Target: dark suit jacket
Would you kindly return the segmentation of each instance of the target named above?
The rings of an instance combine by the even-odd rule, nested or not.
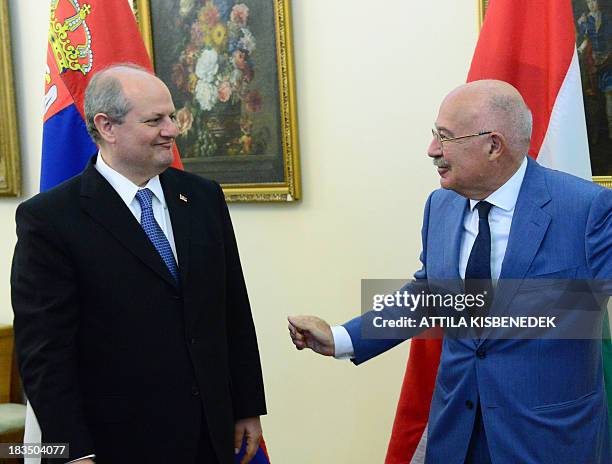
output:
[[[233,426],[236,419],[266,414],[264,391],[256,337],[233,230],[221,188],[216,183],[170,168],[160,176],[171,219],[178,257],[181,284],[177,286],[144,231],[116,192],[94,168],[95,158],[82,174],[21,204],[16,213],[18,242],[15,251],[11,277],[17,352],[25,389],[41,424],[43,442],[69,443],[71,459],[95,452],[99,462],[193,462],[202,430],[208,430],[220,463],[233,463]]]

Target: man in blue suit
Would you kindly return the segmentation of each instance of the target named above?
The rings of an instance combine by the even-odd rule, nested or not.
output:
[[[440,108],[428,153],[438,171],[442,188],[431,193],[425,206],[422,233],[422,268],[415,273],[415,283],[430,284],[434,280],[466,280],[474,278],[497,283],[489,315],[514,314],[517,300],[510,304],[519,287],[546,294],[544,284],[551,281],[609,282],[612,277],[612,191],[564,173],[542,167],[526,155],[530,143],[532,120],[528,109],[517,89],[504,82],[487,80],[463,85],[447,95]],[[445,337],[429,418],[426,460],[427,464],[612,463],[600,339],[503,339],[485,331],[475,339]],[[351,359],[357,365],[397,345],[401,340],[377,340],[362,338],[362,316],[336,328],[313,316],[291,316],[288,323],[291,337],[297,349],[309,348],[320,354]],[[603,312],[598,312],[595,321],[600,324]],[[409,337],[418,334],[419,328],[408,332]],[[415,291],[414,283],[403,288]]]

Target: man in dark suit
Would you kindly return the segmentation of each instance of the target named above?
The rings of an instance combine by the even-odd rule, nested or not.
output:
[[[612,464],[602,361],[602,304],[607,300],[612,280],[612,192],[590,182],[543,167],[526,155],[531,135],[531,115],[517,89],[501,81],[478,81],[457,88],[442,102],[428,152],[439,172],[442,189],[433,192],[426,203],[422,231],[421,268],[403,290],[414,295],[437,286],[457,287],[462,296],[493,291],[494,297],[487,307],[492,318],[546,315],[552,308],[562,324],[558,331],[517,333],[494,330],[446,332],[429,415],[426,457],[427,464],[554,463]],[[322,355],[351,358],[358,365],[397,345],[401,340],[390,329],[388,339],[370,339],[374,312],[370,312],[335,328],[315,316],[295,316],[288,319],[291,338],[298,349],[309,348]],[[418,323],[401,334],[407,338],[425,330],[417,324],[428,314],[427,308],[419,307],[407,316]],[[587,282],[596,291],[567,293],[574,285],[579,286]],[[407,314],[393,307],[375,314]]]
[[[173,102],[166,86],[157,77],[135,66],[119,64],[93,76],[85,95],[85,114],[89,132],[99,146],[99,152],[80,175],[19,205],[16,215],[18,240],[14,255],[11,280],[17,352],[25,390],[40,423],[43,443],[69,443],[71,461],[109,463],[233,463],[235,449],[247,440],[247,463],[257,450],[261,434],[260,416],[266,413],[262,375],[255,332],[235,238],[223,193],[217,183],[169,167],[173,159],[173,142],[178,133]]]

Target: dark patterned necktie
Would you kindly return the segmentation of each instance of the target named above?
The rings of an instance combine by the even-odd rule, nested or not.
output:
[[[470,253],[465,273],[465,293],[473,295],[484,294],[486,291],[484,308],[473,310],[474,315],[486,315],[493,298],[493,291],[491,277],[491,235],[488,217],[490,211],[493,205],[485,201],[481,201],[474,206],[478,210],[479,220],[478,233]]]
[[[155,218],[153,213],[152,204],[153,192],[147,188],[137,191],[136,197],[140,204],[141,208],[141,226],[166,265],[170,273],[178,283],[179,276],[177,264],[169,242]]]

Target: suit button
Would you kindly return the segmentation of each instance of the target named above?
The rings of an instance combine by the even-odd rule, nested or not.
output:
[[[195,338],[191,338],[190,341],[191,344],[193,345],[197,343],[197,339]]]
[[[479,348],[476,352],[476,354],[479,359],[483,359],[486,358],[486,350],[482,348]]]
[[[200,395],[199,389],[195,386],[193,386],[192,389],[192,395],[197,397],[198,396]]]
[[[472,408],[473,410],[474,404],[471,400],[467,400],[465,403],[466,408],[471,410]]]

